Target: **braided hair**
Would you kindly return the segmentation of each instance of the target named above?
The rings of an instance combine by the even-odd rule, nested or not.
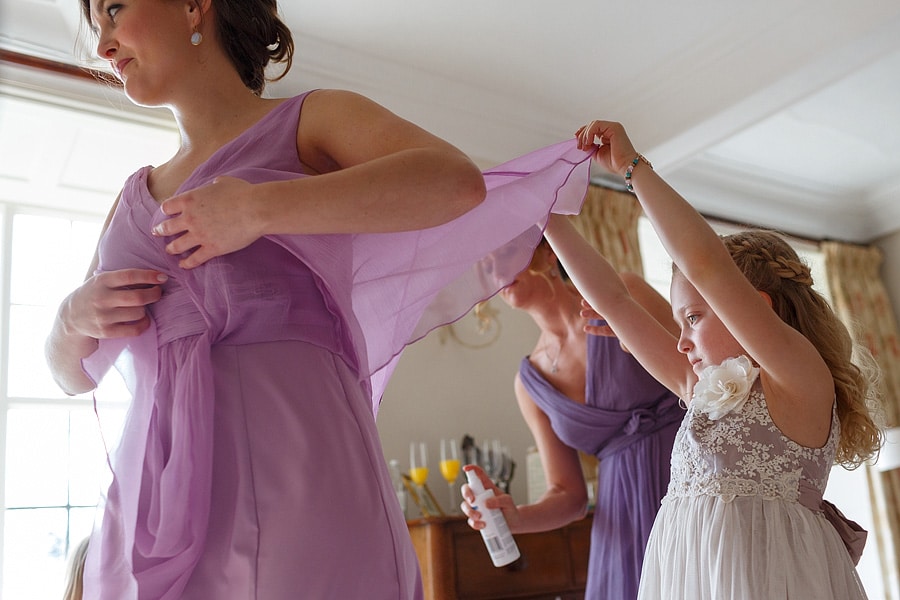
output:
[[[765,293],[771,298],[773,308],[780,318],[807,338],[818,350],[832,374],[835,383],[837,411],[841,427],[841,434],[835,458],[836,463],[854,469],[877,452],[881,442],[881,434],[869,410],[878,394],[874,379],[877,368],[867,351],[855,345],[848,329],[839,319],[823,296],[813,289],[813,279],[809,268],[798,255],[792,246],[777,234],[762,230],[751,230],[723,236],[722,240],[738,267],[756,289]]]

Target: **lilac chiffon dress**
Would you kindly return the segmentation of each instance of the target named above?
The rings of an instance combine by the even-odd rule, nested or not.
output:
[[[600,336],[587,336],[587,374],[584,405],[571,400],[546,381],[526,358],[520,364],[520,378],[536,404],[549,418],[554,431],[563,443],[599,458],[597,495],[592,526],[586,597],[591,600],[632,600],[636,598],[646,542],[669,481],[670,472],[669,463],[675,434],[684,415],[676,397],[648,374],[632,356],[621,349],[618,339]]]
[[[397,234],[272,236],[192,270],[184,270],[164,251],[165,241],[148,234],[163,216],[146,183],[151,167],[142,168],[126,181],[116,212],[100,245],[100,270],[152,267],[168,274],[161,300],[150,307],[152,326],[139,337],[102,340],[99,349],[84,361],[85,371],[97,382],[114,364],[133,395],[119,446],[109,456],[113,477],[92,537],[85,575],[86,599],[278,600],[299,598],[402,599],[422,597],[418,563],[388,475],[375,425],[375,413],[387,380],[403,348],[435,327],[463,316],[471,306],[496,292],[528,264],[550,211],[578,212],[589,178],[589,153],[577,150],[573,140],[533,152],[485,173],[488,199],[468,214],[439,227]],[[296,133],[305,94],[279,103],[268,115],[218,151],[183,183],[181,191],[209,183],[218,175],[232,175],[253,183],[305,176],[296,148]]]

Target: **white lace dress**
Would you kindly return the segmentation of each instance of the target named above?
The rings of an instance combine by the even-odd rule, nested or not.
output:
[[[652,530],[645,555],[639,598],[646,600],[712,600],[735,599],[758,600],[851,600],[867,598],[842,538],[823,512],[822,494],[826,486],[841,426],[834,415],[829,439],[823,448],[805,448],[785,437],[771,420],[758,379],[744,404],[724,414],[701,412],[700,403],[692,402],[675,440],[671,466],[671,481]]]

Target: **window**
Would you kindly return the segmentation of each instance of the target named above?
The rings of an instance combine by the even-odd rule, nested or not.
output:
[[[9,347],[4,394],[6,412],[3,596],[11,598],[31,596],[50,597],[59,590],[69,549],[90,532],[102,474],[103,450],[89,395],[68,399],[54,383],[43,360],[43,343],[60,300],[80,282],[85,266],[89,264],[100,223],[19,212],[7,207],[10,237],[4,253],[10,266],[7,341]]]
[[[859,490],[869,490],[865,467],[850,471],[836,465],[832,470],[824,496],[833,503],[849,518],[857,522],[869,532],[874,532],[874,521],[868,492],[860,494]],[[639,220],[638,232],[645,279],[666,298],[669,299],[669,285],[671,278],[671,260],[656,235],[648,219],[642,216]],[[881,598],[884,594],[880,555],[874,534],[869,536],[866,547],[857,569],[868,596],[872,598]],[[815,289],[831,301],[824,264],[824,257],[815,244],[807,242],[790,240],[794,248],[811,269]],[[733,226],[711,223],[721,235],[738,229]]]
[[[173,129],[137,122],[129,118],[114,118],[19,97],[0,88],[0,383],[0,539],[0,599],[61,597],[69,552],[91,531],[99,495],[108,485],[109,469],[91,394],[68,397],[56,386],[45,363],[43,346],[61,300],[84,280],[108,207],[127,175],[137,167],[168,156],[176,148],[177,136]],[[114,421],[124,418],[125,402],[103,407]],[[113,422],[106,435],[118,429]]]
[[[648,219],[641,216],[638,223],[638,235],[642,258],[645,279],[666,298],[669,299],[669,288],[672,262],[661,243]],[[824,257],[814,243],[796,240],[791,240],[793,247],[810,268],[815,283],[814,288],[830,302],[831,298],[825,274]],[[711,222],[714,229],[721,235],[739,231],[740,227],[716,222]]]

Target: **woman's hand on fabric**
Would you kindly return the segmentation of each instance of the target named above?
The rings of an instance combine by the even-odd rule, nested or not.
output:
[[[604,324],[594,324],[587,321],[582,329],[587,333],[591,335],[609,337],[616,337],[615,333],[609,325],[605,323],[604,317],[595,310],[590,305],[586,300],[582,299],[581,302],[580,316],[588,321],[597,320],[603,320]]]
[[[201,265],[213,258],[245,248],[264,234],[259,212],[255,210],[252,195],[253,184],[233,177],[218,177],[210,184],[172,197],[161,203],[161,209],[168,217],[153,228],[152,235],[164,237],[174,237],[166,246],[166,251],[173,255],[183,255],[178,264],[183,268],[190,269]]]
[[[168,277],[159,271],[146,269],[124,269],[115,271],[102,272],[89,278],[64,301],[59,314],[66,332],[73,334],[96,339],[137,336],[147,329],[150,322],[146,307],[158,301],[162,294],[162,285]]]
[[[624,128],[620,123],[608,121],[594,120],[578,129],[575,134],[579,148],[586,150],[596,146],[594,159],[612,173],[616,173],[624,176],[626,170],[637,153]]]
[[[475,465],[465,465],[464,471],[474,470],[486,489],[492,489],[495,497],[486,499],[482,508],[493,509],[500,509],[503,513],[509,527],[513,532],[520,521],[518,509],[511,496],[503,492],[498,488],[481,468]],[[462,486],[461,490],[463,501],[460,505],[460,509],[467,517],[467,525],[476,530],[482,530],[486,525],[482,514],[478,509],[473,507],[475,500],[475,494],[467,483]]]

